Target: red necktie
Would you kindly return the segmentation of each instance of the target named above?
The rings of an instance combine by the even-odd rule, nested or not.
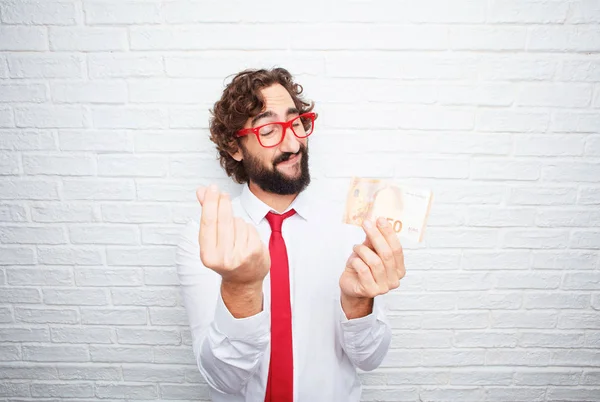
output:
[[[289,268],[287,252],[281,229],[283,220],[295,213],[293,209],[282,215],[270,212],[265,216],[271,227],[271,234],[269,244],[271,263],[270,273],[271,283],[271,353],[265,402],[293,402],[293,361],[292,338],[292,323],[290,293]]]

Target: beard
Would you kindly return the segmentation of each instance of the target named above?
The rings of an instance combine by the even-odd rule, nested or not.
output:
[[[262,161],[247,152],[244,146],[241,146],[243,157],[242,162],[249,179],[257,185],[264,191],[275,194],[282,195],[291,195],[299,193],[305,189],[310,183],[310,177],[308,163],[308,155],[307,146],[301,144],[297,155],[301,156],[300,165],[300,176],[293,178],[287,177],[276,168],[278,164],[287,160],[297,154],[291,153],[284,153],[280,155],[273,161],[270,169],[266,167]]]

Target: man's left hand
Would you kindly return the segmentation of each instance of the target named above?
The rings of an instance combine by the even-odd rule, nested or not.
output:
[[[354,246],[353,252],[347,260],[345,269],[339,280],[342,296],[342,304],[347,315],[357,315],[347,313],[359,304],[363,306],[368,302],[372,309],[372,299],[376,296],[384,294],[391,290],[399,287],[399,282],[405,275],[405,268],[403,250],[401,243],[389,222],[383,218],[379,218],[376,223],[365,220],[363,227],[366,234],[366,239],[362,244]]]

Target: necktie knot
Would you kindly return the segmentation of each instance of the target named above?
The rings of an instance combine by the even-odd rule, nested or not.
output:
[[[285,219],[295,214],[295,210],[291,208],[291,210],[283,214],[278,214],[271,212],[267,212],[266,218],[270,225],[272,232],[281,232],[282,224]]]

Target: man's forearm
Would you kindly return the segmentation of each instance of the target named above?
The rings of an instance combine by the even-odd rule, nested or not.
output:
[[[244,318],[256,315],[263,310],[263,300],[262,281],[255,284],[233,284],[225,282],[222,282],[221,287],[221,293],[223,302],[234,318]]]
[[[341,296],[341,300],[342,308],[345,314],[348,319],[352,319],[364,317],[372,313],[373,309],[374,298],[359,298],[347,297],[342,292]]]

